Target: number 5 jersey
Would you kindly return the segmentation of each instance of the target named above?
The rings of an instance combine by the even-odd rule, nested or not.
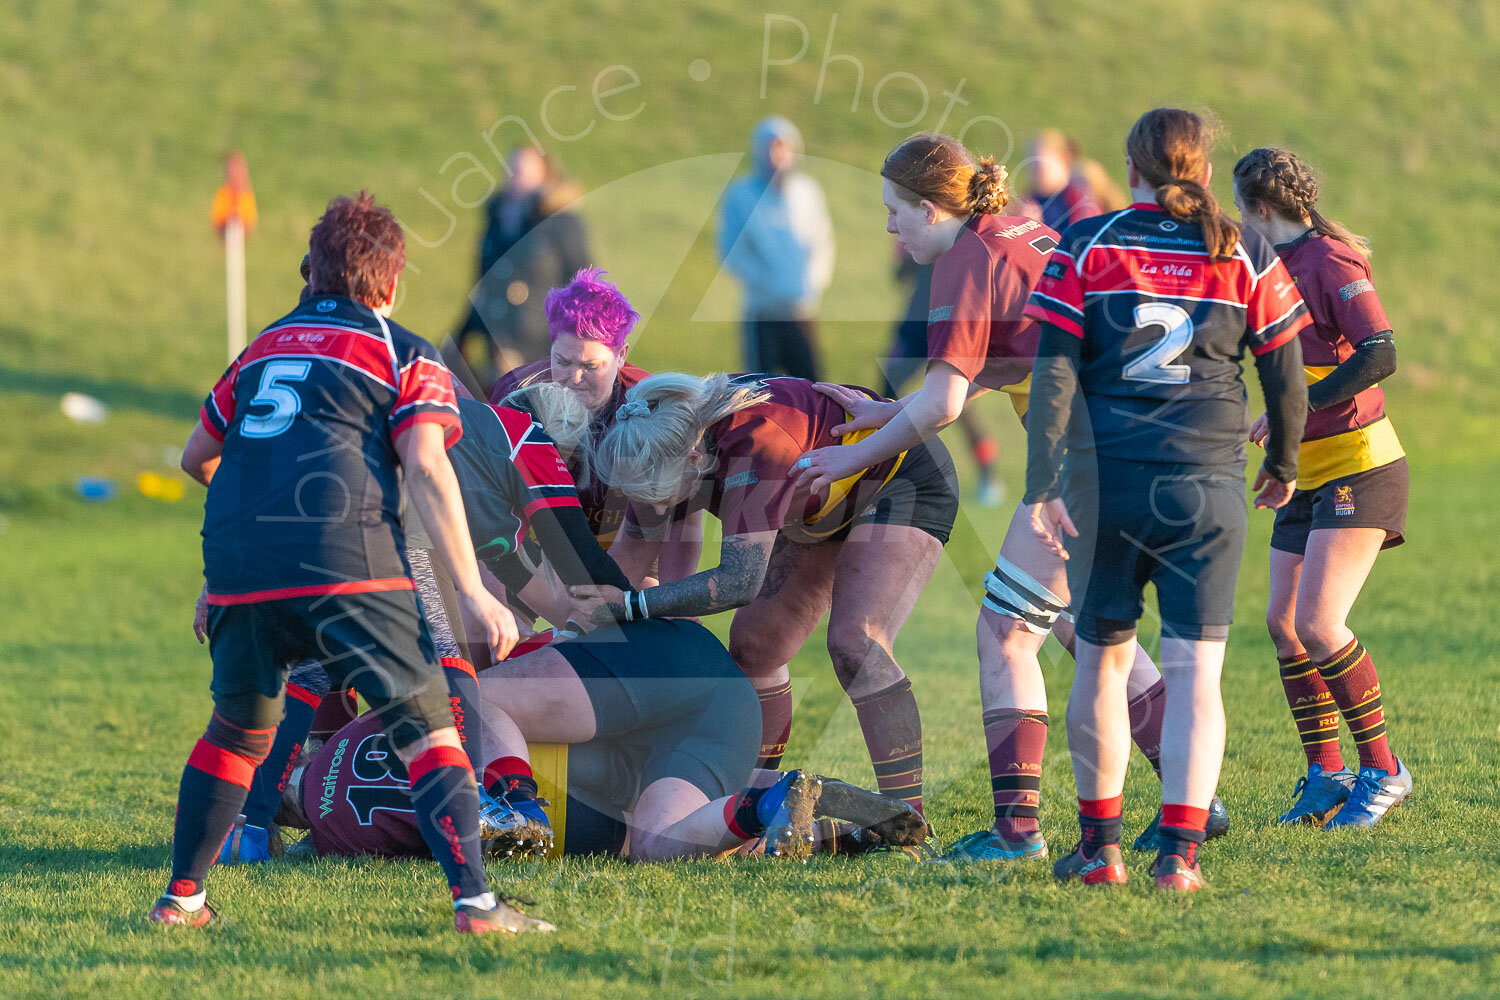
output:
[[[413,589],[400,522],[400,467],[394,442],[415,423],[430,422],[443,426],[449,446],[462,434],[451,376],[431,344],[348,297],[314,296],[265,329],[228,368],[205,402],[199,417],[207,433],[224,443],[222,460],[208,490],[202,536],[209,603],[225,605],[325,594]]]

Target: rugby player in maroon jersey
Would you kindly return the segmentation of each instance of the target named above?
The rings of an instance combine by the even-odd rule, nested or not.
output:
[[[1308,773],[1297,785],[1294,805],[1279,822],[1371,827],[1411,793],[1412,776],[1388,746],[1380,682],[1370,656],[1345,622],[1380,551],[1403,542],[1410,477],[1404,451],[1386,414],[1380,382],[1395,372],[1396,352],[1391,325],[1373,285],[1365,240],[1317,212],[1318,185],[1308,165],[1287,149],[1258,148],[1241,157],[1234,170],[1235,197],[1244,225],[1271,241],[1306,302],[1314,322],[1300,332],[1310,411],[1299,454],[1298,489],[1288,504],[1278,510],[1271,541],[1268,625],[1280,665],[1280,676],[1307,757]],[[1359,775],[1345,767],[1337,740],[1340,713],[1349,726],[1358,750]],[[1253,426],[1250,440],[1263,445],[1269,429],[1264,415]]]
[[[1255,482],[1257,507],[1281,507],[1292,497],[1306,404],[1298,332],[1312,322],[1295,286],[1269,243],[1224,217],[1210,191],[1209,128],[1197,114],[1158,108],[1137,120],[1127,139],[1127,171],[1135,205],[1070,227],[1051,257],[1025,311],[1043,327],[1032,377],[1026,501],[1037,538],[1067,561],[1077,632],[1077,668],[1067,716],[1083,836],[1077,849],[1054,866],[1057,877],[1092,884],[1122,884],[1127,877],[1118,846],[1129,735],[1126,679],[1133,666],[1144,584],[1154,583],[1161,615],[1166,704],[1162,738],[1162,808],[1153,873],[1160,888],[1192,892],[1203,885],[1197,857],[1222,762],[1225,722],[1219,681],[1247,524],[1244,490],[1246,407],[1240,360],[1252,353],[1268,404],[1267,455]]]
[[[209,487],[203,532],[208,634],[212,658],[215,711],[184,770],[177,809],[171,883],[149,914],[153,923],[198,927],[213,919],[202,882],[243,804],[255,770],[271,749],[291,663],[312,657],[352,684],[382,716],[393,750],[403,758],[423,837],[449,877],[457,930],[475,934],[553,929],[490,893],[479,854],[477,786],[453,724],[432,640],[416,601],[396,505],[403,480],[457,586],[464,613],[482,624],[496,655],[504,655],[516,640],[515,621],[484,589],[464,530],[463,509],[445,448],[461,435],[450,375],[429,343],[388,320],[405,257],[400,225],[365,193],[333,200],[310,236],[310,298],[264,331],[231,365],[209,396],[184,452],[183,469]]]
[[[1023,423],[1038,330],[1022,312],[1058,235],[1035,220],[1002,215],[1009,201],[1004,168],[974,155],[951,137],[921,132],[897,145],[881,167],[888,228],[918,263],[935,261],[928,327],[928,365],[923,388],[895,403],[873,403],[833,386],[819,386],[856,417],[836,430],[880,428],[861,442],[811,452],[802,458],[802,482],[816,492],[852,471],[935,436],[962,412],[969,398],[995,389],[1008,393]],[[1050,631],[1071,651],[1074,643],[1065,566],[1034,539],[1023,507],[1018,504],[985,587],[986,591],[976,628],[983,716],[992,790],[993,826],[957,840],[947,856],[952,860],[1009,862],[1045,859],[1048,849],[1038,827],[1041,770],[1048,726],[1045,685],[1038,654]],[[1132,733],[1154,769],[1158,764],[1164,687],[1150,656],[1138,647],[1129,685]],[[1227,830],[1227,815],[1218,806],[1214,833]]]
[[[858,847],[916,848],[926,837],[926,823],[905,803],[828,778],[752,769],[758,736],[754,690],[717,641],[703,627],[688,621],[648,621],[622,626],[615,635],[569,640],[499,663],[480,678],[490,790],[499,799],[507,789],[506,774],[529,764],[528,740],[568,746],[547,811],[556,819],[557,853],[567,855],[609,854],[637,861],[659,861],[721,853],[764,837],[770,854],[805,858],[815,814],[858,824]],[[309,828],[315,853],[336,855],[425,856],[428,850],[417,833],[399,761],[390,752],[378,721],[367,715],[344,727],[291,777],[282,818],[288,826]],[[493,842],[504,854],[527,850],[527,844],[502,837]],[[830,842],[824,849],[849,851],[847,842]]]
[[[609,552],[638,587],[661,545],[696,511],[706,511],[722,521],[723,538],[718,566],[685,578],[622,594],[614,589],[573,588],[589,601],[594,622],[702,615],[737,609],[730,631],[730,654],[760,690],[788,687],[785,665],[828,614],[828,648],[836,674],[855,705],[881,791],[920,807],[922,742],[919,713],[909,680],[892,655],[892,643],[933,571],[953,525],[957,504],[951,461],[938,442],[860,469],[820,498],[797,486],[795,462],[807,450],[836,443],[834,428],[849,418],[844,408],[804,380],[785,377],[668,374],[649,377],[630,390],[599,450],[600,473],[631,500],[624,528]],[[765,742],[785,742],[790,710],[783,715],[764,714]],[[848,389],[872,399],[867,389]]]

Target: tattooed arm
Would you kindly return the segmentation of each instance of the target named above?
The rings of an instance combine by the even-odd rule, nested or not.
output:
[[[652,618],[703,616],[740,607],[752,601],[760,591],[777,531],[766,531],[749,534],[727,536],[722,540],[720,564],[712,569],[642,591],[648,610]],[[615,588],[573,587],[574,597],[587,600],[590,619],[595,625],[624,620],[623,594]]]

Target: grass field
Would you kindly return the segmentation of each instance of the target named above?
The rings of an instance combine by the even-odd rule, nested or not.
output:
[[[0,278],[0,594],[0,996],[238,996],[755,997],[876,995],[1478,997],[1500,994],[1500,879],[1493,854],[1500,733],[1496,562],[1500,307],[1487,258],[1500,235],[1500,109],[1479,88],[1500,69],[1500,14],[1479,3],[1171,4],[934,3],[785,7],[769,22],[732,4],[531,6],[393,0],[377,9],[261,0],[240,4],[13,3],[0,30],[0,175],[8,180],[0,227],[8,258]],[[1351,622],[1380,664],[1393,743],[1418,781],[1410,802],[1374,833],[1273,829],[1302,761],[1262,625],[1268,516],[1255,516],[1224,682],[1231,731],[1221,791],[1235,827],[1204,853],[1211,892],[1169,900],[1150,891],[1143,856],[1131,861],[1132,886],[1107,896],[1054,886],[1045,871],[956,870],[878,857],[866,862],[492,865],[491,876],[563,927],[549,939],[473,943],[451,934],[435,865],[328,861],[214,873],[210,889],[227,918],[209,934],[161,934],[142,919],[166,875],[176,778],[207,714],[207,659],[187,627],[199,581],[198,492],[171,506],[135,494],[137,472],[164,472],[223,362],[221,269],[206,210],[225,148],[247,151],[263,214],[250,246],[251,325],[275,318],[294,294],[306,230],[329,195],[367,185],[399,212],[414,235],[400,320],[436,339],[458,316],[472,278],[475,204],[502,169],[484,134],[503,152],[525,133],[587,134],[552,146],[583,186],[598,257],[647,312],[636,357],[650,368],[734,367],[733,303],[710,254],[712,205],[758,116],[779,111],[798,120],[837,219],[840,258],[825,325],[832,375],[867,382],[897,302],[872,170],[896,138],[940,122],[955,131],[971,121],[970,142],[1000,155],[1044,123],[1064,127],[1113,168],[1126,128],[1140,110],[1167,101],[1214,108],[1228,129],[1217,163],[1221,198],[1235,153],[1263,143],[1290,143],[1323,168],[1326,209],[1375,239],[1375,277],[1396,328],[1403,359],[1388,396],[1414,471],[1409,545],[1383,556]],[[1000,540],[1001,515],[965,507],[980,542],[952,547],[897,646],[924,710],[929,816],[948,839],[984,825],[988,809],[972,635],[978,572]],[[792,666],[800,700],[788,760],[864,782],[871,776],[856,724],[816,640]],[[1045,773],[1043,829],[1056,850],[1075,837],[1064,733],[1054,726]],[[1138,761],[1127,784],[1127,829],[1133,836],[1155,807],[1155,780]],[[91,392],[113,407],[105,425],[73,425],[57,408],[68,389]],[[1001,406],[982,407],[1003,434],[1006,486],[1019,490],[1019,434]],[[100,505],[75,499],[71,484],[82,474],[118,479],[122,497]],[[1047,671],[1054,715],[1060,718],[1072,672],[1064,657]]]

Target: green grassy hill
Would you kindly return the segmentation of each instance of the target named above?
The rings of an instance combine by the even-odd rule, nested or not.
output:
[[[1499,885],[1484,837],[1495,826],[1497,632],[1493,616],[1500,302],[1487,257],[1500,236],[1500,105],[1484,96],[1500,68],[1500,12],[1476,2],[1185,3],[859,3],[758,12],[728,4],[291,3],[20,2],[0,21],[0,243],[8,251],[0,277],[0,599],[0,738],[0,993],[9,996],[181,995],[832,996],[879,994],[1174,996],[1493,995],[1500,986],[1492,900]],[[1352,623],[1381,662],[1394,742],[1420,782],[1411,803],[1374,837],[1270,829],[1301,762],[1262,628],[1268,517],[1257,515],[1224,682],[1232,727],[1223,790],[1237,825],[1206,861],[1214,890],[1192,901],[1160,900],[1132,861],[1133,887],[1109,899],[1056,888],[1040,873],[954,872],[880,858],[860,865],[697,864],[635,870],[608,863],[491,870],[567,927],[554,941],[475,946],[448,936],[431,866],[343,863],[215,875],[214,892],[231,917],[215,934],[166,940],[139,921],[164,875],[177,774],[206,714],[207,658],[187,632],[197,575],[197,492],[173,507],[134,495],[134,476],[167,466],[224,362],[222,260],[207,214],[226,149],[247,153],[262,215],[249,247],[251,327],[279,316],[294,299],[307,230],[331,195],[368,186],[407,223],[410,264],[398,319],[437,341],[459,318],[473,280],[478,206],[529,129],[582,184],[597,257],[646,313],[634,357],[646,367],[709,370],[739,365],[734,298],[712,259],[712,211],[758,117],[779,112],[798,122],[835,215],[840,257],[823,324],[831,375],[868,383],[898,304],[875,172],[885,151],[910,130],[942,126],[1018,168],[1027,136],[1046,124],[1064,128],[1119,175],[1124,134],[1139,112],[1163,102],[1214,109],[1226,131],[1215,161],[1221,199],[1236,154],[1259,144],[1290,144],[1322,170],[1324,210],[1373,238],[1375,278],[1396,328],[1402,363],[1388,396],[1414,471],[1410,544],[1383,558]],[[995,512],[965,508],[989,552],[951,551],[898,645],[926,717],[931,815],[948,838],[982,825],[986,811],[972,633],[976,576],[1005,527]],[[853,718],[815,642],[793,667],[801,698],[789,761],[870,780]],[[1073,840],[1065,738],[1053,727],[1043,829],[1059,851]],[[985,399],[982,413],[1001,433],[1007,486],[1019,490],[1021,437],[1005,405]],[[75,425],[59,412],[58,396],[76,388],[113,407],[105,425]],[[122,499],[90,506],[71,494],[79,474],[118,479]],[[1127,827],[1149,818],[1155,783],[1131,774]],[[1048,677],[1059,719],[1071,673],[1065,658]]]

